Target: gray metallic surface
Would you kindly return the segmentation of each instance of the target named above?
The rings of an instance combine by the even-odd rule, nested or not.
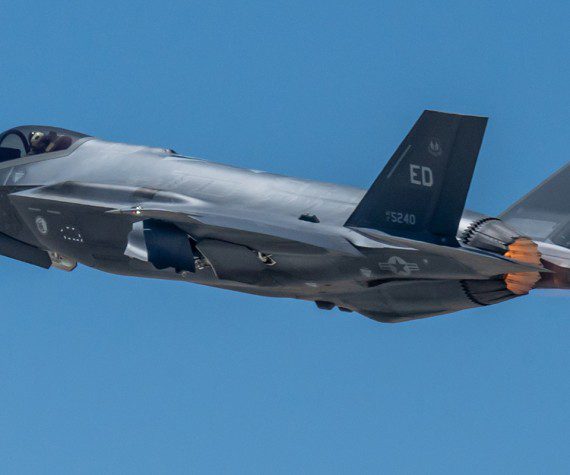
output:
[[[339,307],[344,310],[355,311],[381,321],[400,321],[451,312],[513,298],[505,290],[501,276],[510,272],[536,271],[537,267],[508,259],[491,249],[478,249],[454,239],[482,215],[461,213],[487,119],[431,112],[423,114],[426,130],[415,130],[399,148],[407,149],[411,162],[396,155],[369,191],[233,167],[179,155],[165,149],[114,143],[89,137],[80,138],[69,149],[0,162],[0,254],[46,267],[46,252],[108,272],[125,275],[186,281],[267,296],[295,298],[318,302],[321,308]],[[413,223],[385,213],[393,208],[414,216]],[[382,182],[394,179],[389,185],[388,202],[382,197]],[[486,288],[476,287],[472,282],[491,282]]]

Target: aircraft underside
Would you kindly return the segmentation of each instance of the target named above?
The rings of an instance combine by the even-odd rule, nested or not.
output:
[[[354,311],[383,322],[397,322],[498,303],[527,294],[534,288],[570,288],[570,232],[568,200],[558,199],[570,189],[570,167],[565,167],[497,218],[463,210],[486,122],[484,118],[425,111],[367,193],[359,189],[239,169],[179,155],[170,150],[111,143],[61,129],[30,126],[12,129],[0,136],[0,254],[42,267],[72,271],[78,263],[115,274],[184,281],[266,296],[310,300],[325,310]]]

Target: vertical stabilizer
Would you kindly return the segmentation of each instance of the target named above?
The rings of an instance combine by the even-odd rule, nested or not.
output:
[[[376,229],[397,236],[448,245],[457,245],[456,234],[487,122],[487,118],[430,111],[424,111],[348,220],[345,226]]]

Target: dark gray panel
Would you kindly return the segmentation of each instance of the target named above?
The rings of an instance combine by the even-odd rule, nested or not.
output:
[[[0,254],[10,258],[25,262],[31,264],[48,269],[51,265],[51,260],[47,252],[21,242],[0,233]]]
[[[465,202],[487,121],[485,117],[465,116],[425,110],[348,220],[346,226],[378,229],[392,235],[456,246],[455,236]]]
[[[219,279],[259,285],[270,285],[274,283],[272,278],[266,272],[267,266],[258,259],[255,252],[246,247],[227,242],[210,239],[205,239],[197,243],[197,247],[202,254],[208,259],[214,269],[216,275]]]
[[[353,309],[364,315],[381,322],[399,322],[455,312],[464,309],[494,304],[517,297],[507,290],[502,279],[494,279],[489,281],[417,280],[404,280],[388,281],[376,287],[358,293],[339,295],[334,300],[339,304]]]

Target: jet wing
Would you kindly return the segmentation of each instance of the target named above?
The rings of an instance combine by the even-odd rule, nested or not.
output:
[[[436,254],[440,256],[444,256],[463,264],[473,271],[475,275],[486,277],[490,277],[503,274],[521,272],[551,272],[543,267],[525,263],[504,257],[499,255],[474,248],[462,247],[450,247],[388,235],[380,231],[373,229],[355,227],[353,229],[373,239],[377,239],[385,243],[403,247],[408,246],[413,247],[417,250],[429,254]]]
[[[368,238],[347,228],[341,228],[320,223],[316,224],[293,218],[281,218],[277,220],[267,215],[256,215],[254,219],[242,214],[235,214],[231,215],[202,209],[191,210],[174,206],[169,209],[168,205],[162,205],[159,209],[150,202],[148,208],[143,205],[135,208],[128,208],[109,210],[108,213],[129,215],[139,219],[157,219],[174,223],[184,228],[186,226],[190,233],[194,232],[193,225],[200,225],[207,227],[224,229],[222,238],[228,239],[228,230],[236,232],[249,233],[263,236],[265,240],[270,239],[302,244],[302,245],[351,256],[362,257],[359,247],[380,248],[388,248],[413,250],[413,247],[390,244]],[[277,251],[286,252],[290,251],[297,252],[290,244],[283,243]],[[279,246],[276,240],[273,245]]]
[[[265,248],[272,247],[269,251],[298,253],[338,253],[353,256],[362,256],[357,246],[372,247],[398,247],[370,239],[347,228],[307,222],[293,217],[276,219],[272,216],[248,211],[237,211],[225,212],[202,201],[174,193],[166,193],[148,189],[123,186],[90,183],[65,182],[52,185],[37,187],[13,193],[8,196],[23,217],[29,213],[28,209],[39,208],[46,209],[48,213],[59,206],[81,207],[86,211],[114,215],[122,215],[132,223],[146,219],[156,219],[175,224],[193,236],[197,233],[202,238],[222,239],[244,245],[249,245],[253,242]]]

